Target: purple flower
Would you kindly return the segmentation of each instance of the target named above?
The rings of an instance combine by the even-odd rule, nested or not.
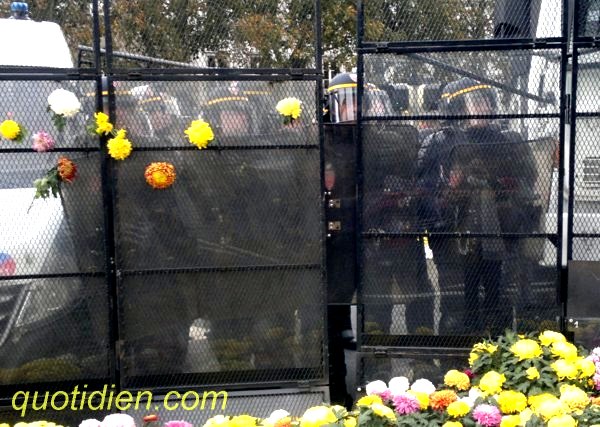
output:
[[[185,421],[181,420],[172,420],[174,421],[169,421],[164,424],[164,427],[193,427],[193,425]]]
[[[488,427],[496,427],[500,425],[502,418],[501,414],[498,408],[492,405],[480,404],[475,408],[473,412],[473,416],[477,422],[483,426]]]
[[[52,137],[52,136],[47,133],[41,130],[40,132],[33,134],[32,139],[33,142],[32,147],[35,151],[40,152],[44,152],[52,150],[54,148],[55,142]]]
[[[417,412],[420,410],[420,404],[416,397],[406,393],[395,395],[392,400],[396,413],[400,415],[405,415]]]

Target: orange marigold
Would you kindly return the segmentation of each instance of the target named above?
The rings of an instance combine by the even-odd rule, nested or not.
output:
[[[147,183],[151,186],[156,189],[163,189],[167,188],[172,185],[176,178],[175,167],[171,163],[163,162],[154,162],[147,166],[145,170],[145,178]]]
[[[440,411],[444,411],[452,402],[458,400],[458,396],[454,391],[450,390],[441,390],[433,393],[430,397],[430,405],[432,409]]]
[[[71,183],[76,176],[77,170],[75,163],[66,157],[61,157],[58,159],[57,170],[60,180]]]

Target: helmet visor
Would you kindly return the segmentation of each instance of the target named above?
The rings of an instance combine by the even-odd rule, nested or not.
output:
[[[346,87],[337,89],[330,94],[330,109],[332,122],[336,123],[354,121],[356,120],[357,101],[356,92],[356,86],[352,87]]]
[[[463,95],[465,103],[466,114],[471,115],[483,115],[494,114],[496,109],[495,95],[493,91],[489,89],[483,90],[474,90]]]

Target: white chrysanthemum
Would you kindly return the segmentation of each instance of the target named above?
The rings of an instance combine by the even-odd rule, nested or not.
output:
[[[267,419],[268,420],[272,423],[274,423],[280,420],[289,416],[291,416],[289,412],[283,409],[279,409],[274,411],[273,411]]]
[[[56,114],[66,117],[71,117],[78,113],[81,108],[81,104],[74,93],[63,89],[55,89],[48,97],[48,103],[52,111]]]
[[[395,396],[399,395],[409,390],[410,384],[408,378],[401,376],[402,377],[396,377],[392,378],[389,382],[388,387],[392,395]]]
[[[415,381],[410,388],[412,391],[426,393],[424,394],[430,395],[435,392],[436,388],[434,384],[430,381],[426,379],[422,378]]]
[[[102,424],[99,420],[95,419],[87,419],[80,422],[79,427],[100,427],[103,425]]]
[[[105,417],[102,422],[102,427],[136,427],[135,420],[130,415],[119,413],[114,414],[110,414]]]
[[[370,382],[366,386],[366,391],[367,395],[379,395],[387,391],[387,385],[384,381],[378,380]]]

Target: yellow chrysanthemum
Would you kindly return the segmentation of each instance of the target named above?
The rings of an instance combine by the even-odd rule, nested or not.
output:
[[[376,403],[370,406],[370,407],[374,414],[375,414],[383,418],[385,418],[395,423],[396,421],[396,416],[393,410],[387,406],[382,404]]]
[[[521,339],[516,342],[510,347],[510,351],[518,357],[520,361],[525,360],[536,358],[542,356],[542,349],[536,341],[529,339]]]
[[[473,367],[473,366],[477,359],[479,359],[479,353],[473,351],[471,352],[470,352],[468,360],[469,366]]]
[[[496,394],[500,392],[504,383],[506,379],[505,375],[494,371],[490,371],[484,374],[479,383],[479,387],[483,393],[487,395],[491,395]]]
[[[533,415],[533,411],[529,408],[527,408],[519,414],[520,419],[521,421],[521,425],[524,426],[530,420]]]
[[[214,134],[210,125],[210,124],[202,120],[195,120],[191,122],[190,127],[183,132],[188,135],[189,141],[200,149],[206,148],[210,142],[214,139]]]
[[[353,416],[344,418],[343,423],[344,427],[356,427],[357,425],[357,421],[356,417],[351,417]]]
[[[560,390],[561,395],[559,400],[566,404],[571,411],[581,410],[588,406],[590,402],[589,397],[585,391],[576,386],[564,384],[565,385],[561,385]]]
[[[113,125],[109,121],[109,116],[102,112],[98,112],[94,114],[96,125],[96,130],[95,130],[98,135],[107,135],[111,133],[113,129]]]
[[[204,427],[228,427],[229,419],[230,418],[223,415],[218,415],[208,419],[203,426]]]
[[[531,367],[526,370],[527,378],[530,380],[535,380],[540,378],[540,374],[537,368],[535,367]]]
[[[578,358],[577,350],[576,346],[568,342],[556,342],[552,344],[551,349],[551,353],[563,359],[570,361],[574,361]]]
[[[298,119],[301,113],[301,101],[294,97],[289,97],[283,99],[278,102],[276,106],[276,110],[282,115],[289,118],[294,119]]]
[[[505,414],[514,414],[523,411],[527,406],[527,397],[523,393],[511,390],[500,392],[498,396],[497,401],[501,410]]]
[[[255,427],[257,424],[257,418],[253,417],[252,416],[243,414],[244,415],[233,416],[229,422],[229,427]]]
[[[322,406],[317,406],[307,409],[303,415],[300,420],[300,427],[319,427],[336,422],[337,418],[330,407]]]
[[[549,346],[556,342],[566,342],[566,339],[564,335],[560,333],[553,331],[548,330],[543,332],[539,335],[539,340],[543,346]]]
[[[458,400],[460,401],[455,401],[449,404],[447,408],[447,412],[451,417],[458,418],[462,417],[466,415],[470,412],[470,407],[468,403]]]
[[[425,392],[421,392],[412,390],[409,390],[407,393],[414,396],[419,402],[421,411],[422,410],[426,410],[428,408],[429,404],[429,397]]]
[[[18,123],[12,120],[4,120],[0,125],[0,134],[5,138],[11,140],[19,139],[18,138],[21,132],[21,129]]]
[[[379,403],[383,404],[383,400],[379,396],[375,394],[371,394],[370,396],[364,396],[359,399],[356,403],[356,406],[370,406],[374,404],[375,403]]]
[[[579,371],[579,378],[585,378],[593,376],[595,373],[596,368],[594,362],[591,360],[583,358],[578,358],[575,363]]]
[[[457,421],[447,421],[441,426],[444,427],[463,427],[463,425],[461,422]]]
[[[577,425],[577,421],[571,416],[567,414],[564,415],[556,416],[549,419],[548,422],[547,426],[550,427],[576,427]]]
[[[503,416],[501,420],[500,427],[517,427],[521,426],[521,419],[520,415],[505,415],[507,416]]]
[[[376,395],[367,395],[369,396],[364,396],[359,399],[356,403],[356,406],[370,406],[374,404],[383,404],[383,402],[380,396]]]
[[[549,398],[543,401],[538,405],[532,408],[535,414],[542,417],[546,421],[553,417],[567,414],[569,410],[568,406],[557,398],[553,396],[553,399]]]
[[[454,387],[458,390],[463,391],[468,390],[470,386],[470,380],[467,374],[464,373],[457,370],[449,370],[444,377],[444,384],[450,387]]]
[[[559,359],[551,364],[551,368],[555,371],[559,379],[562,380],[566,378],[571,379],[576,379],[578,376],[578,370],[577,366],[573,363],[567,360],[563,359]]]
[[[116,137],[109,139],[107,143],[108,153],[111,157],[117,160],[123,160],[131,154],[132,150],[132,145],[130,141],[125,138],[125,130],[120,130]]]

